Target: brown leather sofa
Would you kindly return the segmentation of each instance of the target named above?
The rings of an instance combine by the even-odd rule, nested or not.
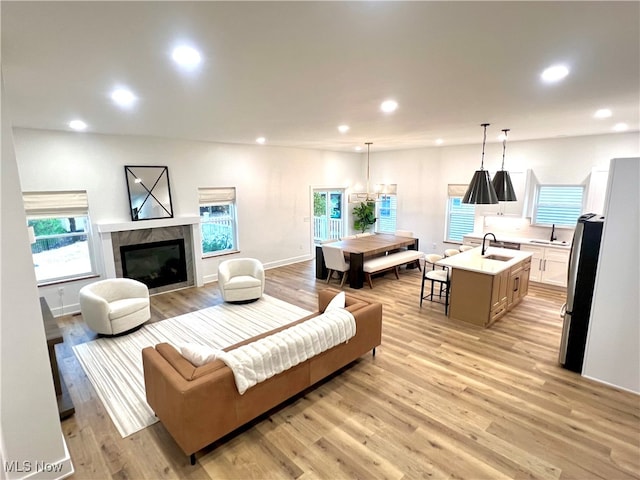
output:
[[[381,344],[382,305],[346,294],[346,307],[354,315],[356,322],[356,335],[347,342],[336,346],[256,385],[240,395],[237,389],[231,369],[219,359],[196,368],[174,348],[165,342],[142,350],[147,402],[165,427],[183,451],[191,457],[191,463],[195,464],[195,453],[210,444],[328,376],[371,350],[375,353],[375,347]],[[301,322],[319,314],[339,291],[331,289],[320,291],[318,298],[319,311],[296,322]],[[292,325],[288,325],[227,348],[232,349]]]

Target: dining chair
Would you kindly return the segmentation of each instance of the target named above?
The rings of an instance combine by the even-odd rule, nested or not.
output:
[[[442,297],[444,294],[445,315],[448,315],[450,278],[449,269],[446,267],[441,267],[435,264],[444,257],[438,254],[427,254],[425,257],[421,288],[420,308],[424,299],[438,303],[442,303]],[[425,283],[427,280],[430,282],[430,294],[424,295]],[[434,289],[435,283],[438,283],[438,299],[433,298],[435,294]]]
[[[342,249],[328,244],[322,245],[322,250],[325,264],[328,270],[326,282],[328,284],[334,272],[342,272],[342,279],[340,285],[341,288],[344,284],[349,271],[350,265],[344,258],[344,253]]]

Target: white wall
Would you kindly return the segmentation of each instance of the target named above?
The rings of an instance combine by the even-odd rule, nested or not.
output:
[[[236,186],[240,255],[258,258],[268,267],[312,258],[310,185],[328,185],[349,187],[362,182],[364,175],[362,155],[264,146],[249,146],[141,137],[118,136],[22,129],[14,129],[17,155],[23,191],[46,190],[85,189],[88,193],[92,223],[113,223],[130,221],[124,170],[124,165],[161,165],[169,167],[174,216],[199,216],[197,187]],[[77,311],[77,292],[86,282],[65,283],[64,299],[59,296],[57,286],[41,288],[56,315]],[[204,259],[201,265],[205,281],[214,280],[219,258]]]
[[[482,147],[474,145],[428,148],[389,152],[371,153],[371,183],[398,183],[398,227],[416,232],[421,240],[421,250],[440,252],[447,248],[444,243],[447,184],[468,184],[475,170],[480,168]],[[541,183],[588,183],[589,176],[593,168],[607,168],[611,158],[636,156],[640,154],[639,134],[635,132],[606,135],[562,138],[531,141],[510,141],[507,145],[505,165],[506,170],[522,171],[530,168]],[[499,168],[502,161],[502,143],[490,143],[486,145],[484,167],[492,172]]]
[[[0,241],[1,250],[0,357],[0,430],[2,453],[1,476],[5,478],[62,478],[72,473],[73,469],[62,434],[47,350],[47,346],[27,232],[9,115],[3,104],[2,113],[1,209],[2,215]],[[36,472],[36,462],[46,463],[61,469],[56,473]],[[14,462],[12,472],[7,472],[7,462]]]
[[[608,185],[604,228],[600,252],[583,369],[585,376],[635,392],[640,394],[640,256],[639,252],[640,240],[640,157],[613,160]]]

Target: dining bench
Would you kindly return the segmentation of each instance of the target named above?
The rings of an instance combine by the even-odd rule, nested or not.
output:
[[[363,272],[370,288],[373,288],[372,279],[373,274],[391,270],[393,270],[397,278],[399,279],[399,275],[398,270],[400,266],[412,263],[417,263],[418,268],[420,269],[419,260],[424,257],[424,253],[416,250],[403,250],[372,258],[365,260],[363,264]]]

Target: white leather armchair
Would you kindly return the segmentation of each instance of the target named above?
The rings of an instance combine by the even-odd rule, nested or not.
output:
[[[150,309],[149,292],[147,286],[139,281],[127,278],[115,278],[98,281],[82,287],[79,293],[80,308],[83,319],[92,330],[102,334],[113,335],[133,329],[150,319]]]
[[[265,276],[263,265],[259,260],[251,258],[239,258],[226,260],[220,263],[218,267],[218,281],[223,299],[227,302],[241,302],[259,299],[264,292]]]

